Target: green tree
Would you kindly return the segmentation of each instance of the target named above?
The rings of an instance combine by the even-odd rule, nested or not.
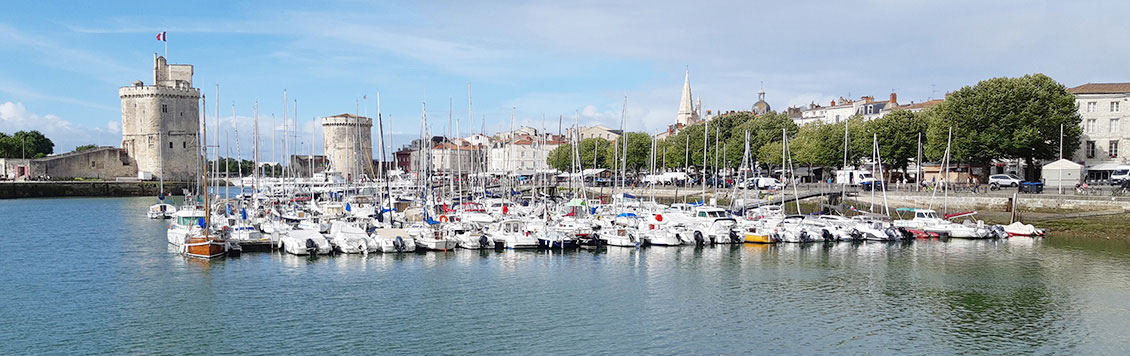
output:
[[[74,152],[81,152],[97,148],[100,146],[93,144],[89,144],[85,145],[77,146],[74,150]]]
[[[33,130],[31,131],[19,131],[10,136],[0,134],[0,153],[5,158],[20,158],[25,157],[29,158],[42,157],[53,153],[54,143],[48,138],[38,131]]]
[[[629,132],[620,137],[627,142],[627,169],[630,171],[639,171],[643,169],[647,169],[650,162],[651,138],[649,134],[642,132]],[[618,140],[616,143],[609,146],[604,153],[605,166],[617,169],[621,164],[619,157],[623,156],[624,143]]]
[[[927,121],[912,112],[904,110],[898,110],[889,113],[880,118],[871,121],[866,124],[867,132],[878,140],[880,154],[884,164],[888,165],[890,169],[900,170],[905,173],[910,161],[917,158],[918,150],[919,134],[925,140]]]
[[[564,172],[570,172],[573,167],[572,154],[573,146],[569,142],[558,146],[549,152],[547,156],[547,164],[554,169]]]
[[[596,168],[609,168],[610,157],[611,153],[611,145],[609,141],[602,138],[589,138],[581,141],[577,147],[580,152],[580,169],[593,169],[595,162]],[[563,144],[551,151],[548,155],[547,160],[547,164],[556,169],[563,171],[570,171],[573,167],[573,148],[571,144]]]
[[[1068,93],[1065,87],[1044,74],[1032,74],[1017,78],[1000,77],[982,81],[973,86],[967,86],[949,95],[945,101],[926,114],[930,117],[927,132],[927,154],[932,159],[940,159],[945,150],[949,129],[953,129],[951,155],[951,161],[968,163],[986,167],[993,159],[1023,159],[1030,170],[1034,169],[1036,160],[1057,158],[1060,141],[1060,126],[1064,128],[1063,143],[1065,158],[1070,158],[1081,137],[1080,119],[1072,94]],[[1029,171],[1027,177],[1034,177],[1034,171]]]

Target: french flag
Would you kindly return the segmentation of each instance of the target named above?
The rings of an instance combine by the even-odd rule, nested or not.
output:
[[[157,34],[156,39],[160,41],[164,41],[167,42],[167,37],[166,32],[161,32]]]

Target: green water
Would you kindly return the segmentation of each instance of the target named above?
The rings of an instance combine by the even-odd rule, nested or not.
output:
[[[144,210],[153,198],[1,200],[0,315],[1,354],[186,354],[775,354],[1128,354],[1130,345],[1130,248],[1126,243],[1062,238],[991,241],[920,241],[896,244],[879,243],[619,249],[562,253],[459,251],[398,256],[377,254],[311,258],[260,252],[213,262],[186,259],[169,250],[165,237],[166,222],[145,219]]]

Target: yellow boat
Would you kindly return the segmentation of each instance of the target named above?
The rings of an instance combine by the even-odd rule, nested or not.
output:
[[[778,240],[772,236],[766,234],[748,233],[744,235],[744,242],[747,243],[771,244],[779,242]]]
[[[745,243],[772,244],[779,242],[779,238],[777,238],[775,232],[770,229],[758,226],[748,226],[743,228],[743,240]]]

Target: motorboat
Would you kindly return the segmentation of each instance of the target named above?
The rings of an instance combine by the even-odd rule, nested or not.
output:
[[[492,241],[486,235],[477,229],[475,224],[463,222],[450,222],[441,226],[440,230],[446,239],[455,241],[457,247],[461,248],[474,250],[492,248]]]
[[[744,243],[773,244],[781,241],[778,232],[775,228],[772,218],[754,220],[750,219],[740,221],[735,225],[734,230],[742,239]]]
[[[452,250],[457,247],[457,241],[446,238],[439,229],[426,222],[415,222],[409,226],[408,230],[409,234],[413,239],[417,247],[422,249],[436,251],[443,251]]]
[[[692,209],[691,214],[673,214],[672,219],[678,218],[683,223],[673,227],[684,241],[690,236],[692,244],[701,245],[706,244],[741,243],[741,239],[731,232],[737,221],[727,212],[722,208],[698,206]]]
[[[603,233],[600,235],[600,239],[604,241],[604,244],[608,246],[629,247],[641,247],[644,241],[639,235],[638,230],[632,227],[621,226],[617,226],[607,230],[602,229]]]
[[[687,243],[687,241],[681,239],[679,233],[675,231],[682,229],[682,223],[673,221],[662,213],[657,213],[648,216],[640,222],[637,229],[647,244],[654,246],[679,246]],[[668,215],[677,215],[677,213],[669,213]]]
[[[496,249],[535,249],[539,247],[538,240],[535,236],[531,236],[531,232],[526,225],[526,221],[510,217],[502,220],[495,224],[490,226],[484,231],[491,239]]]
[[[311,229],[295,228],[279,235],[278,248],[284,252],[296,255],[322,255],[329,254],[333,251],[333,247],[325,237],[320,232]]]
[[[416,245],[408,230],[400,228],[376,228],[370,234],[370,236],[377,246],[379,251],[385,253],[403,253],[414,252],[416,249]]]
[[[1034,225],[1021,223],[1023,222],[1016,221],[1011,224],[1003,226],[1003,229],[1009,237],[1021,236],[1034,237],[1043,237],[1047,231],[1037,228]]]
[[[176,207],[170,204],[162,203],[158,203],[160,204],[155,204],[149,207],[147,211],[147,217],[151,219],[167,219],[172,218],[177,211]]]
[[[362,254],[370,252],[370,239],[363,229],[351,223],[343,221],[333,221],[328,234],[330,240],[336,251],[341,253],[354,254],[360,253]]]
[[[783,217],[774,224],[773,228],[777,231],[782,242],[797,243],[807,243],[817,241],[817,237],[811,236],[810,231],[804,223],[804,217],[800,215],[792,215]]]
[[[209,259],[223,256],[227,254],[232,244],[228,242],[223,233],[206,228],[205,217],[207,212],[194,208],[178,210],[174,215],[174,220],[170,225],[167,235],[168,242],[176,247],[181,254],[191,257]]]

